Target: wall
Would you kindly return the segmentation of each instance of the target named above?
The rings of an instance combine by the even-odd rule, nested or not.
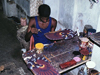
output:
[[[60,0],[51,0],[53,1],[49,0],[43,0],[44,3],[49,5],[51,8],[51,15],[50,16],[55,18],[58,22],[57,21],[57,26],[56,30],[59,30],[60,28],[63,29],[68,28],[72,28],[72,21],[73,15],[72,17],[73,13],[73,4],[74,4],[73,0],[68,1],[70,0],[62,0],[64,1]],[[72,7],[71,8],[71,6],[72,6]],[[70,8],[69,9],[69,7],[70,7]]]
[[[51,13],[50,16],[53,17],[58,20],[59,10],[59,0],[51,0],[53,1],[49,0],[43,0],[44,5],[45,4],[48,4],[49,5],[51,9]]]
[[[99,47],[96,45],[94,45],[93,49],[92,56],[91,60],[95,62],[96,64],[95,69],[97,69],[100,73],[100,59],[97,58],[100,58],[100,47]],[[100,24],[99,26],[100,22],[100,16],[99,14],[98,25],[97,23],[97,28],[96,32],[100,32]]]
[[[65,29],[66,28],[72,29],[73,17],[74,5],[74,1],[72,0],[62,0],[64,1],[60,0],[59,3],[59,13],[58,20],[63,26],[64,24]]]
[[[100,11],[100,2],[98,3],[94,3],[93,7],[91,9],[90,7],[91,5],[89,0],[73,0],[75,1],[71,0],[62,0],[64,1],[60,0],[51,0],[53,1],[49,0],[44,0],[44,3],[48,4],[48,6],[49,4],[52,10],[51,15],[51,16],[57,19],[58,22],[59,20],[60,24],[59,26],[64,26],[62,27],[73,29],[75,32],[77,27],[79,28],[79,32],[82,32],[84,28],[85,25],[89,25],[93,26],[94,29],[96,29],[98,24],[98,20]]]
[[[42,3],[43,5],[43,0],[30,0],[30,16],[38,16],[38,8]]]
[[[60,23],[62,22],[59,21],[59,12],[60,14],[59,10],[60,4],[59,6],[60,2],[59,0],[51,0],[53,1],[49,0],[43,0],[43,2],[44,4],[48,4],[49,5],[51,9],[51,13],[50,16],[54,18],[58,21],[57,24],[56,31],[60,29],[61,27],[61,29],[65,29],[64,25]]]
[[[30,1],[28,0],[14,0],[15,3],[20,7],[21,7],[21,8],[23,11],[23,13],[24,11],[27,16],[30,16]]]
[[[93,7],[91,8],[90,9],[91,4],[90,4],[89,0],[81,0],[80,2],[80,0],[76,2],[76,8],[74,9],[77,9],[76,16],[75,18],[74,16],[75,20],[73,23],[73,31],[74,30],[76,30],[74,28],[77,27],[78,27],[80,32],[84,30],[83,29],[85,25],[89,25],[93,26],[94,29],[97,29],[98,21],[100,13],[100,2],[98,3],[94,3]]]
[[[98,47],[98,46],[94,44],[93,50],[92,53],[92,57],[91,59],[94,63],[95,61],[96,66],[95,67],[96,71],[97,69],[100,73],[100,47]]]
[[[61,26],[62,29],[66,28],[70,28],[71,30],[72,27],[72,25],[73,21],[72,23],[73,19],[73,12],[74,4],[73,0],[68,1],[70,0],[62,0],[64,1],[60,0],[51,0],[53,1],[49,0],[43,0],[45,4],[48,4],[51,8],[51,17],[55,17],[53,18],[57,19],[58,23],[58,30]]]
[[[3,10],[4,14],[7,15],[7,4],[6,0],[2,0]]]
[[[16,16],[16,18],[18,14],[16,4],[12,2],[11,4],[11,2],[7,2],[7,16],[9,17]]]

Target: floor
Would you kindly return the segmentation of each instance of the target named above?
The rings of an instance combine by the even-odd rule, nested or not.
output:
[[[26,65],[22,59],[21,54],[22,54],[21,49],[20,43],[19,42],[16,36],[17,32],[16,33],[18,24],[16,24],[13,20],[9,20],[3,13],[1,6],[0,8],[0,68],[3,64],[4,68],[4,70],[2,71],[0,71],[0,75],[33,75],[30,70],[29,71]]]

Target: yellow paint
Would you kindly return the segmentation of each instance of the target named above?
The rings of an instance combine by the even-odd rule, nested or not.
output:
[[[60,32],[59,35],[62,35],[62,32]]]
[[[35,46],[36,49],[42,50],[44,47],[45,46],[41,43],[37,43]]]
[[[32,67],[35,67],[33,64]]]
[[[46,66],[44,65],[40,67],[38,68],[44,68]]]
[[[83,56],[82,60],[86,60],[86,56]]]

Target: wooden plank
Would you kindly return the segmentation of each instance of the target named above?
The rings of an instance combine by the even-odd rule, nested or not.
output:
[[[91,60],[91,58],[88,59],[79,63],[75,65],[70,67],[63,70],[59,71],[60,74],[67,71],[79,66],[85,63],[86,63],[86,62]]]

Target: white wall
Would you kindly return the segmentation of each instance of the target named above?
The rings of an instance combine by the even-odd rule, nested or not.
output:
[[[57,20],[58,20],[59,8],[59,0],[43,0],[44,5],[45,4],[48,4],[50,6],[51,10],[51,15],[50,16],[56,19]]]
[[[60,22],[60,23],[64,25],[64,27],[72,29],[73,17],[74,5],[74,1],[72,0],[62,0],[64,1],[60,0],[59,3],[59,12],[58,19]]]
[[[51,0],[53,1],[49,0],[43,0],[44,5],[45,4],[48,4],[50,6],[51,10],[51,15],[50,16],[54,18],[58,21],[57,24],[56,31],[60,29],[61,27],[61,29],[65,29],[64,25],[60,22],[59,21],[59,12],[60,14],[59,10],[60,4],[59,6],[60,2],[59,0]]]
[[[72,22],[73,24],[72,20],[73,22],[73,15],[72,17],[73,13],[73,4],[74,4],[73,0],[68,1],[70,0],[62,0],[64,1],[60,0],[51,0],[53,1],[49,0],[43,0],[44,4],[48,4],[51,8],[51,15],[50,16],[55,18],[58,22],[56,30],[59,30],[61,27],[61,29],[70,28],[71,30],[72,26]],[[72,6],[72,7],[71,8],[71,6]],[[70,7],[70,8],[69,9],[69,7]]]
[[[96,30],[97,28],[96,32],[100,32],[100,15],[99,15],[97,27]]]
[[[100,47],[98,47],[98,46],[94,44],[93,51],[92,52],[92,56],[91,60],[95,62],[96,66],[95,67],[96,71],[97,69],[100,73]]]
[[[91,10],[90,5],[90,4],[89,0],[80,0],[76,2],[77,7],[76,5],[77,12],[76,13],[76,17],[73,17],[77,20],[75,20],[73,25],[74,27],[72,28],[75,28],[75,26],[78,26],[80,30],[81,31],[82,31],[84,26],[89,24],[89,25],[93,26],[94,29],[96,29],[98,24],[98,22],[100,11],[100,2],[96,4],[95,2]]]
[[[51,0],[53,1],[49,0],[44,0],[44,3],[49,5],[51,8],[51,16],[57,19],[57,21],[59,21],[65,28],[69,28],[75,30],[76,30],[77,26],[78,27],[80,32],[82,32],[85,25],[89,25],[93,26],[94,29],[96,29],[98,24],[98,20],[100,11],[100,2],[98,3],[94,3],[93,7],[91,8],[90,9],[91,4],[90,4],[89,0],[73,0],[75,1],[71,0],[62,0],[64,1],[60,0]]]

